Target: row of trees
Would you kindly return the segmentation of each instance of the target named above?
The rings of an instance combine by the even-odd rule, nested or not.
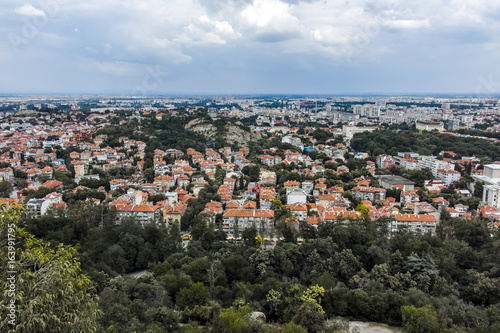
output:
[[[500,148],[494,143],[483,139],[459,137],[445,134],[441,134],[435,131],[431,132],[426,131],[418,132],[411,130],[389,130],[379,129],[372,132],[365,132],[356,134],[350,143],[351,147],[355,150],[365,152],[373,156],[384,154],[397,155],[397,152],[401,152],[410,151],[419,153],[423,155],[437,155],[442,151],[452,151],[461,156],[474,156],[483,158],[487,156],[490,160],[496,160],[500,158]]]
[[[287,329],[305,330],[309,332],[332,331],[326,319],[340,316],[403,325],[411,332],[465,331],[472,332],[487,332],[495,329],[500,321],[500,262],[496,254],[500,247],[499,234],[487,221],[444,218],[437,236],[423,235],[401,232],[388,239],[385,229],[386,221],[359,220],[348,223],[321,224],[316,231],[300,235],[306,239],[301,245],[296,243],[297,237],[287,237],[273,248],[264,248],[257,240],[258,232],[245,232],[245,242],[228,243],[224,236],[210,227],[199,228],[187,248],[183,247],[178,227],[167,228],[160,226],[148,225],[143,228],[131,220],[114,226],[113,212],[98,206],[70,206],[67,216],[49,215],[39,220],[28,220],[26,231],[55,245],[42,244],[57,255],[60,242],[72,247],[79,243],[78,257],[86,275],[92,280],[99,295],[99,308],[102,315],[96,319],[98,331],[132,332],[136,331],[167,332],[181,331],[198,332],[208,329],[224,332],[275,332],[274,323],[286,324]],[[137,280],[120,276],[124,273],[148,269],[147,274]],[[254,310],[264,313],[268,323],[259,323],[249,318]],[[429,321],[423,331],[417,324]]]

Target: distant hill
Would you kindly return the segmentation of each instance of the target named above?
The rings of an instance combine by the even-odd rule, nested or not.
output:
[[[239,146],[246,146],[249,142],[256,141],[261,138],[261,135],[243,125],[242,123],[237,121],[233,123],[225,120],[221,120],[213,121],[206,118],[198,118],[190,121],[185,127],[186,130],[194,132],[197,134],[202,136],[211,141],[224,141],[230,144],[235,143]]]

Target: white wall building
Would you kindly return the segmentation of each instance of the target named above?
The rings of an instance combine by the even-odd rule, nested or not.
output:
[[[483,175],[474,175],[472,176],[475,181],[484,182],[483,192],[483,196],[482,201],[486,204],[495,208],[500,208],[500,204],[499,200],[500,196],[500,164],[489,164],[484,166],[484,170]]]
[[[451,163],[437,159],[437,157],[435,156],[421,156],[421,158],[418,162],[418,169],[420,170],[426,168],[430,168],[433,175],[433,176],[437,177],[438,170],[440,169],[449,170],[453,170],[455,169],[455,165]]]
[[[353,113],[354,114],[366,117],[379,117],[380,115],[380,106],[379,106],[372,104],[366,104],[362,105],[352,105]]]
[[[287,195],[287,205],[289,205],[297,203],[306,203],[307,201],[307,196],[306,192],[302,189],[297,189],[292,189]]]
[[[460,172],[452,170],[438,169],[437,172],[437,178],[442,179],[446,186],[448,186],[452,183],[459,180],[461,176]]]

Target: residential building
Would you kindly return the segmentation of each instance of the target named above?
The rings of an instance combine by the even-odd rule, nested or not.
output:
[[[378,179],[380,186],[386,189],[398,188],[404,191],[413,191],[415,183],[403,177],[394,175],[380,175],[382,176],[378,176]]]
[[[436,217],[432,215],[414,214],[396,214],[393,218],[389,223],[389,232],[391,236],[395,233],[404,228],[406,228],[411,231],[414,232],[426,233],[430,232],[434,236],[436,233],[437,222]]]
[[[158,223],[162,222],[161,215],[162,210],[160,206],[156,206],[144,204],[135,205],[131,204],[120,204],[116,206],[116,223],[119,224],[126,218],[134,218],[136,222],[140,223],[142,225],[155,222]]]
[[[307,201],[307,195],[305,191],[302,189],[297,188],[290,190],[287,194],[287,204],[289,205],[297,203],[306,203]]]
[[[353,138],[353,137],[355,134],[364,132],[369,131],[369,132],[373,131],[377,129],[377,127],[360,127],[345,125],[343,125],[343,134],[348,142],[349,141]]]
[[[451,170],[442,169],[438,169],[437,172],[437,178],[442,179],[445,185],[448,186],[452,183],[461,179],[461,173],[457,171]]]
[[[483,175],[472,175],[473,179],[477,182],[484,182],[483,190],[483,194],[482,201],[485,205],[490,206],[497,209],[500,208],[500,164],[489,164],[484,166],[484,170]]]
[[[43,199],[30,199],[26,204],[26,215],[30,218],[34,219],[35,218],[39,218],[44,215],[45,215],[47,211],[52,204],[53,203],[49,200]]]
[[[361,186],[357,186],[352,189],[353,196],[360,198],[362,200],[368,200],[372,202],[379,202],[383,200],[385,200],[386,194],[386,190],[382,188],[367,187]]]
[[[223,223],[222,230],[231,238],[235,236],[235,231],[236,229],[240,236],[244,230],[248,228],[255,227],[260,234],[261,231],[270,232],[274,228],[274,224],[273,220],[274,216],[274,211],[269,209],[232,209],[230,210],[226,210],[223,214]]]

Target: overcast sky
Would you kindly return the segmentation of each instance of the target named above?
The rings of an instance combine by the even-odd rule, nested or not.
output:
[[[183,93],[250,94],[258,93],[307,94],[388,93],[500,93],[500,1],[496,0],[386,0],[129,0],[42,0],[38,1],[0,0],[0,93],[112,93],[124,95]]]

